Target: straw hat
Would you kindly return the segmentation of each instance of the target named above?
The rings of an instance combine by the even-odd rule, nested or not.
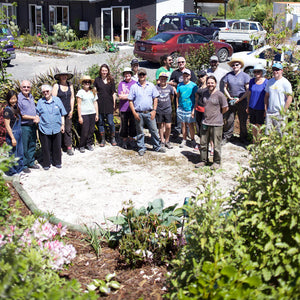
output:
[[[63,75],[67,75],[67,80],[68,80],[72,79],[74,75],[67,70],[64,72],[58,72],[58,73],[54,75],[54,78],[58,81],[60,80],[60,76]]]
[[[92,85],[94,83],[94,79],[93,79],[88,75],[83,75],[80,79],[80,83],[81,85],[83,81],[91,81]]]
[[[231,68],[232,66],[232,64],[236,63],[240,63],[241,64],[241,68],[245,67],[244,66],[244,61],[242,59],[238,58],[234,58],[229,62],[228,63],[228,64]]]

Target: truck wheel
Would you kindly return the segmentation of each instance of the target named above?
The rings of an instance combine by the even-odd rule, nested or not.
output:
[[[222,48],[218,51],[217,55],[219,59],[220,62],[224,62],[227,61],[229,54],[228,50],[226,48]]]

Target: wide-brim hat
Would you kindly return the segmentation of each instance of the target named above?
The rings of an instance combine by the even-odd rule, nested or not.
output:
[[[266,71],[263,65],[261,64],[256,64],[253,69],[253,71],[260,70],[261,70],[264,76],[266,73]]]
[[[89,75],[85,75],[80,78],[80,83],[81,85],[83,81],[91,81],[92,85],[94,83],[94,79],[92,79]]]
[[[60,76],[63,75],[67,75],[67,80],[68,80],[72,79],[74,75],[71,73],[67,71],[65,72],[60,72],[54,75],[54,78],[59,81],[60,80]]]
[[[242,59],[238,58],[234,58],[229,62],[228,63],[228,64],[231,68],[232,66],[232,64],[236,63],[240,63],[242,68],[244,67],[244,61]]]
[[[123,74],[127,72],[132,74],[130,75],[133,75],[133,70],[132,72],[131,68],[127,67],[125,67],[122,73],[123,77],[125,75]]]

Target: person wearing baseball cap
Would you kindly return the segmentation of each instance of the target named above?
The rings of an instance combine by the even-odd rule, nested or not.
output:
[[[124,79],[119,83],[118,87],[119,107],[121,124],[119,134],[122,139],[122,145],[121,145],[124,149],[131,148],[135,148],[134,136],[136,136],[136,131],[134,118],[131,110],[129,106],[128,96],[130,89],[132,85],[137,84],[132,78],[133,72],[131,68],[125,67],[122,73]]]
[[[228,72],[224,69],[219,66],[219,60],[217,56],[215,55],[214,55],[210,57],[210,62],[209,60],[210,66],[211,67],[206,70],[208,76],[209,76],[213,75],[217,80],[217,90],[219,90],[224,93],[224,84],[223,79],[224,77]]]
[[[165,148],[161,147],[156,123],[155,118],[157,107],[157,97],[160,95],[154,84],[146,80],[147,76],[147,71],[141,67],[138,71],[138,77],[139,79],[137,83],[131,86],[128,97],[129,105],[135,119],[136,128],[137,134],[137,139],[138,153],[140,156],[144,156],[146,149],[144,138],[144,124],[146,124],[150,132],[154,151],[163,153],[166,152]]]
[[[172,104],[174,97],[174,88],[170,85],[166,83],[169,77],[169,74],[165,72],[161,72],[158,78],[159,82],[156,86],[159,93],[157,106],[156,117],[161,143],[162,146],[171,149],[173,148],[169,140],[171,131],[172,117]]]
[[[288,109],[292,101],[292,88],[291,84],[283,75],[283,67],[281,63],[275,62],[272,66],[273,76],[268,82],[265,89],[266,92],[265,97],[266,123],[266,134],[268,134],[272,128],[275,128],[277,132],[281,134],[281,127],[284,122],[284,118],[280,113],[283,108],[285,113]]]
[[[138,79],[138,74],[137,74],[139,66],[139,63],[138,59],[132,59],[131,64],[131,69],[133,73],[132,77],[133,81],[134,79],[137,83]]]
[[[239,58],[233,58],[228,64],[233,70],[225,75],[224,80],[224,92],[227,97],[229,104],[229,109],[224,116],[226,126],[224,126],[223,139],[223,144],[232,138],[233,134],[235,115],[238,115],[240,131],[240,135],[239,139],[241,143],[248,143],[247,138],[248,136],[246,122],[247,124],[248,115],[246,111],[247,107],[247,97],[250,79],[249,75],[242,71],[244,64],[243,60]]]

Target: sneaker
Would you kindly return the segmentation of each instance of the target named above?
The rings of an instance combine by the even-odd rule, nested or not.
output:
[[[30,170],[27,166],[27,168],[25,168],[24,167],[23,172],[27,174],[32,172]]]
[[[204,162],[200,162],[196,164],[195,167],[196,168],[200,168],[206,166],[206,163]]]
[[[144,150],[139,150],[141,151],[138,151],[139,156],[144,156],[145,152]]]
[[[216,163],[213,163],[210,168],[212,170],[216,170],[220,168],[220,164]]]
[[[40,169],[40,167],[36,164],[31,165],[33,166],[29,166],[29,168],[34,169]]]
[[[62,169],[62,165],[60,163],[59,165],[55,165],[55,167],[60,169],[61,167]]]
[[[181,144],[178,146],[181,148],[185,147],[187,142],[186,140],[182,140]]]
[[[44,167],[42,168],[46,171],[50,169],[50,167]]]
[[[81,152],[79,153],[84,153],[85,152],[85,148],[84,147],[80,147],[79,151]]]
[[[164,153],[166,152],[166,149],[163,147],[161,147],[155,152]]]
[[[94,147],[91,145],[87,145],[87,149],[90,151],[94,151]]]
[[[67,154],[71,156],[75,154],[74,153],[72,149],[73,148],[69,148],[68,150],[67,148]]]
[[[167,142],[165,145],[165,147],[169,149],[173,149],[173,147],[170,142]]]

